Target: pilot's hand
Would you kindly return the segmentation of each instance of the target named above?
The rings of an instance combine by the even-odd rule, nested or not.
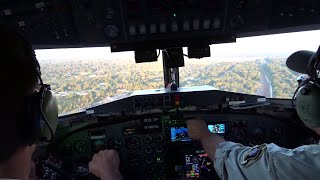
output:
[[[118,153],[114,150],[104,150],[94,155],[92,161],[89,162],[89,169],[91,173],[98,177],[102,180],[122,180],[122,175],[121,175],[119,170],[120,160]]]
[[[208,129],[207,125],[203,120],[197,119],[191,119],[193,120],[189,120],[185,123],[187,123],[188,130],[188,134],[190,138],[194,140],[198,140],[200,141],[207,138],[208,137],[210,137],[210,131]]]

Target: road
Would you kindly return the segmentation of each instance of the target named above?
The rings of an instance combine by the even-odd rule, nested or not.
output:
[[[268,98],[272,98],[273,96],[273,89],[270,81],[266,74],[266,72],[263,67],[263,65],[266,65],[266,61],[263,60],[263,62],[260,67],[261,78],[260,83],[261,83],[261,87],[257,90],[257,94],[260,95],[264,96]]]

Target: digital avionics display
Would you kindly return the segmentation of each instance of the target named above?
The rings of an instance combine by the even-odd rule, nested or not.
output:
[[[213,133],[224,134],[225,132],[225,124],[215,124],[211,125],[208,125],[208,127],[209,131]]]
[[[192,140],[188,137],[188,129],[185,127],[171,127],[171,142],[187,142]],[[208,128],[210,132],[220,134],[225,134],[225,124],[214,124],[212,125],[208,125]]]
[[[171,127],[171,141],[174,142],[182,142],[191,141],[191,140],[188,136],[187,128],[185,127]]]
[[[185,155],[185,171],[186,179],[201,179],[201,177],[212,177],[212,175],[210,174],[214,173],[214,169],[212,161],[208,158],[207,154],[200,154],[196,155]]]

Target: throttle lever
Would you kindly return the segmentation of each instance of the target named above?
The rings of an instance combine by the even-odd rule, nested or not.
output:
[[[72,174],[69,173],[63,170],[54,164],[50,162],[47,160],[39,160],[38,163],[41,163],[46,166],[57,172],[68,179],[72,179],[71,180],[75,179]]]

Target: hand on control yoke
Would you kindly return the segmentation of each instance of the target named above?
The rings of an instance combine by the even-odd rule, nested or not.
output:
[[[98,177],[102,180],[122,180],[122,175],[121,175],[119,170],[120,160],[118,153],[114,150],[104,150],[94,155],[92,161],[89,162],[89,169],[91,173]]]

